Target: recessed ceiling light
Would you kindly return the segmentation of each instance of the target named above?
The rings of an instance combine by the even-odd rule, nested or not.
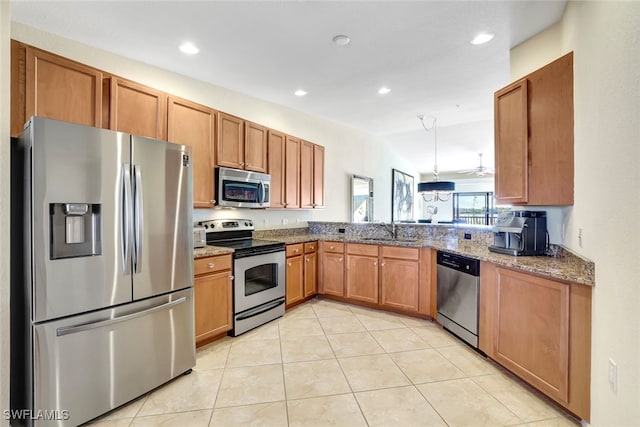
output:
[[[349,36],[343,35],[336,35],[332,40],[336,45],[340,46],[344,46],[350,43],[351,40]]]
[[[387,87],[382,87],[378,90],[378,94],[385,95],[383,94],[388,94],[392,90]]]
[[[481,33],[477,35],[476,35],[472,41],[471,39],[471,44],[478,45],[486,43],[492,40],[495,36],[493,33]]]
[[[199,50],[193,43],[189,42],[183,42],[179,47],[180,51],[184,52],[183,53],[192,55],[196,54],[200,51]]]
[[[299,89],[294,92],[294,96],[295,95],[299,97],[305,96],[307,93],[306,91]]]

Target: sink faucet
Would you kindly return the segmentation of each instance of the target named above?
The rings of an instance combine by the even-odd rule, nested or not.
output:
[[[389,223],[389,224],[382,222],[381,224],[390,234],[392,238],[392,239],[396,239],[397,237],[396,223],[394,222]]]

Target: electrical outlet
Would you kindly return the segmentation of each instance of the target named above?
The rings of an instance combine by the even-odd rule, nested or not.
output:
[[[288,219],[284,218],[282,220],[282,225],[287,225],[288,223]]]
[[[583,245],[583,231],[582,227],[579,227],[578,230],[578,243],[581,248]]]
[[[617,393],[617,365],[613,359],[609,357],[609,381],[611,389],[614,393]]]
[[[472,237],[471,233],[464,233],[464,239],[467,240],[471,240],[472,238]]]

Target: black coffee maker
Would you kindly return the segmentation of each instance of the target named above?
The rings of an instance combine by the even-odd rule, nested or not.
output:
[[[499,214],[493,227],[494,237],[494,244],[488,247],[489,251],[504,254],[516,256],[537,255],[544,255],[547,247],[547,232],[546,211],[512,211]]]

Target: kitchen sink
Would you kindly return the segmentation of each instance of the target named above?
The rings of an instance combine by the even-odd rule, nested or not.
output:
[[[414,243],[418,241],[417,239],[401,239],[386,237],[362,237],[364,238],[360,238],[360,240],[367,241],[383,241],[387,242],[404,243]]]

